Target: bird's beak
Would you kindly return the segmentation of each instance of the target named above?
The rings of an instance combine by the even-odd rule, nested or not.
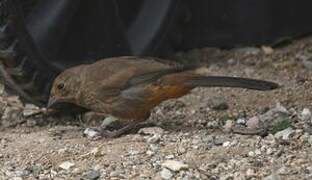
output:
[[[48,109],[52,107],[52,106],[58,102],[58,99],[56,97],[52,96],[49,98],[49,100],[47,106]]]

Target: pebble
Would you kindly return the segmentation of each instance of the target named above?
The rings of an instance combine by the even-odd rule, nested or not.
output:
[[[254,151],[250,151],[249,153],[248,151],[248,156],[251,157],[255,157],[256,153]]]
[[[100,133],[97,131],[91,128],[86,128],[83,133],[85,135],[89,138],[94,138],[100,136]]]
[[[254,169],[247,169],[246,174],[247,177],[251,177],[256,176],[256,173]]]
[[[161,165],[164,167],[176,172],[184,169],[188,169],[189,166],[188,165],[183,163],[183,162],[172,160],[168,160],[166,161]]]
[[[311,134],[307,140],[311,146],[312,144],[312,136]]]
[[[174,159],[176,157],[172,154],[165,156],[165,159]]]
[[[0,95],[3,95],[5,88],[3,84],[1,82],[0,84]]]
[[[228,65],[234,65],[238,62],[234,59],[232,58],[227,60]]]
[[[26,104],[23,110],[23,116],[26,117],[33,116],[31,115],[37,114],[43,112],[40,108],[32,104]]]
[[[156,153],[150,150],[147,150],[146,153],[147,155],[151,156],[155,154]]]
[[[212,97],[210,100],[210,104],[212,109],[217,110],[227,110],[229,106],[228,105],[226,99],[223,97],[219,96],[217,97]]]
[[[155,144],[151,144],[149,147],[151,151],[155,152],[159,150],[160,149],[159,145]]]
[[[139,134],[146,135],[160,136],[164,134],[164,130],[162,128],[158,127],[150,127],[146,128],[141,128],[138,132]]]
[[[224,142],[226,142],[226,139],[221,137],[216,137],[216,139],[215,137],[213,141],[215,145],[220,146],[218,145],[223,145]]]
[[[312,62],[309,60],[303,60],[302,62],[304,66],[307,70],[312,70]]]
[[[274,137],[278,139],[282,138],[284,140],[289,140],[295,133],[295,132],[292,128],[289,128],[285,129],[276,133],[275,133]]]
[[[260,120],[258,116],[255,116],[251,118],[246,122],[247,127],[251,129],[256,129],[260,128]]]
[[[59,165],[59,166],[61,169],[68,170],[71,168],[75,166],[75,164],[71,162],[67,161],[64,162]]]
[[[273,174],[265,177],[264,178],[263,180],[281,180],[281,178],[277,175]]]
[[[1,120],[2,120],[2,124],[5,128],[5,122],[12,123],[17,122],[22,112],[22,109],[17,107],[8,107],[4,110]]]
[[[275,116],[288,115],[289,115],[289,113],[287,109],[279,103],[277,103],[276,106],[265,113],[259,116],[260,120],[263,122],[268,122],[275,121],[273,120],[277,117]]]
[[[273,153],[273,149],[272,148],[268,148],[266,151],[267,156],[268,155],[272,155]]]
[[[262,46],[261,48],[264,53],[264,54],[269,55],[273,54],[274,51],[272,47],[268,46]]]
[[[21,177],[14,177],[10,178],[10,180],[23,180],[23,178]]]
[[[173,173],[169,170],[165,168],[163,168],[160,173],[161,178],[167,180],[171,179],[173,177]]]
[[[237,118],[236,124],[245,125],[246,123],[246,119],[244,118],[239,118],[238,120]]]
[[[114,177],[123,176],[124,171],[122,170],[114,170],[116,171],[112,171],[110,174],[111,177]]]
[[[146,141],[149,143],[156,143],[160,142],[160,138],[161,139],[160,135],[154,134],[156,135],[151,136],[153,137],[148,137]]]
[[[304,121],[311,121],[311,116],[312,118],[311,112],[308,108],[304,108],[300,115],[300,119]]]
[[[14,172],[15,176],[20,177],[28,176],[31,172],[27,170],[19,170]]]
[[[225,123],[225,125],[223,127],[224,132],[231,132],[234,124],[235,123],[231,120],[227,120]]]
[[[231,142],[229,141],[227,141],[222,144],[223,147],[227,147],[231,145]]]
[[[261,150],[260,149],[256,149],[255,152],[256,155],[261,155]]]
[[[101,174],[99,171],[95,170],[92,170],[90,171],[85,174],[84,173],[83,179],[86,180],[95,180],[99,178],[100,178]]]

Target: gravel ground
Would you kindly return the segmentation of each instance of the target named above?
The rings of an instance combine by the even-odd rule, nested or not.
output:
[[[184,53],[178,53],[175,57],[199,62],[208,67],[201,71],[206,74],[239,76],[270,80],[280,83],[283,87],[277,90],[266,92],[226,88],[197,88],[189,95],[179,99],[165,102],[155,109],[150,121],[158,126],[144,128],[135,133],[114,139],[105,139],[95,140],[91,138],[96,132],[86,128],[101,124],[102,118],[90,114],[74,117],[48,117],[40,113],[45,110],[29,104],[22,104],[17,97],[7,94],[0,84],[0,179],[12,179],[16,180],[29,179],[177,179],[181,180],[196,179],[219,179],[223,180],[238,179],[264,179],[269,180],[292,179],[312,179],[312,173],[312,127],[311,109],[312,105],[312,37],[306,37],[285,46],[274,49],[267,47],[254,47],[229,50],[222,50],[207,48],[194,50]],[[266,133],[260,133],[256,135],[243,135],[236,132],[236,128],[255,131],[264,129]]]

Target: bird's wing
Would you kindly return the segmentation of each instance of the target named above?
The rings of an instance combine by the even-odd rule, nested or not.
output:
[[[197,66],[187,66],[176,64],[168,64],[158,61],[160,60],[154,61],[151,59],[138,58],[134,57],[123,57],[121,58],[113,58],[101,60],[93,64],[88,67],[88,77],[86,80],[92,90],[95,90],[98,95],[104,99],[113,96],[119,95],[122,90],[142,84],[150,83],[166,75],[185,71],[195,69]]]
[[[166,75],[176,73],[182,72],[190,70],[193,70],[198,67],[194,66],[185,66],[181,65],[179,66],[171,67],[166,69],[158,70],[153,71],[137,75],[136,75],[129,79],[125,87],[135,86],[136,85],[148,83],[151,83],[157,80]]]

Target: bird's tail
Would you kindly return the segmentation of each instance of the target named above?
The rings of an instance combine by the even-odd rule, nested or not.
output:
[[[246,78],[233,77],[215,76],[198,76],[187,80],[185,83],[188,85],[196,87],[200,86],[205,87],[233,87],[242,88],[265,91],[266,90],[271,90],[275,89],[279,87],[279,85],[273,82],[266,81]]]

